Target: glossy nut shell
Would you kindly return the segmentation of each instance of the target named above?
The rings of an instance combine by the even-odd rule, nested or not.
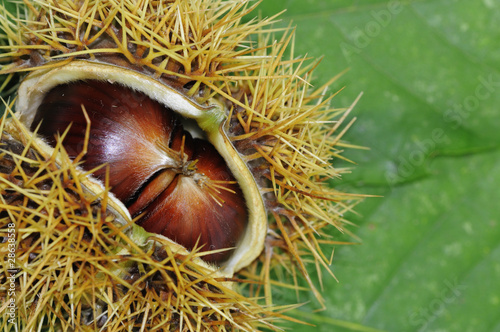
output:
[[[168,86],[146,75],[112,65],[86,61],[74,61],[56,68],[36,71],[27,76],[20,86],[18,100],[16,105],[19,119],[28,127],[32,125],[38,108],[47,93],[56,86],[72,82],[86,80],[99,80],[122,85],[143,93],[158,102],[173,110],[181,116],[194,120],[206,135],[208,140],[222,157],[240,186],[248,209],[248,225],[242,237],[231,256],[221,267],[221,272],[225,275],[230,275],[251,263],[262,251],[267,230],[266,213],[261,195],[252,174],[242,158],[235,149],[224,131],[224,127],[227,116],[227,112],[219,102],[212,100],[203,106],[188,98],[175,89]],[[99,183],[94,179],[89,179],[87,186],[89,190],[95,190]],[[131,218],[122,203],[116,201],[116,205],[122,209],[121,213]]]

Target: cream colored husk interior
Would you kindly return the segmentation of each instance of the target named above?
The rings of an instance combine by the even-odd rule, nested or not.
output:
[[[220,269],[223,276],[231,276],[237,271],[251,263],[263,250],[265,237],[267,232],[267,215],[259,189],[252,175],[242,158],[237,152],[222,129],[227,116],[226,111],[215,101],[207,107],[200,106],[177,91],[146,75],[112,65],[86,61],[73,61],[62,66],[33,72],[23,81],[19,89],[16,108],[19,119],[29,128],[34,119],[36,112],[46,93],[56,86],[74,81],[95,79],[123,85],[145,94],[185,117],[196,120],[207,134],[210,141],[225,160],[239,184],[243,192],[249,213],[249,221],[247,229],[243,237],[231,258]],[[88,190],[102,190],[102,185],[96,183],[96,180],[89,179]],[[130,218],[123,204],[117,202],[124,213]]]

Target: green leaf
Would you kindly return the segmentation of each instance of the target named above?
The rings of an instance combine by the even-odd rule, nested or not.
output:
[[[337,247],[332,269],[340,282],[323,277],[327,310],[314,312],[319,306],[312,296],[299,298],[310,302],[293,315],[318,326],[292,326],[294,331],[500,331],[500,210],[495,203],[499,200],[500,168],[500,122],[499,117],[500,91],[500,3],[494,0],[472,1],[437,0],[433,1],[353,1],[291,0],[284,2],[264,0],[260,7],[263,17],[287,8],[279,25],[286,26],[291,19],[296,27],[296,52],[313,57],[324,56],[313,83],[317,86],[346,68],[351,68],[333,88],[347,88],[333,101],[335,106],[349,106],[360,92],[365,93],[353,112],[358,120],[345,138],[352,143],[368,147],[369,151],[346,151],[345,155],[358,163],[352,174],[345,177],[341,188],[359,193],[384,195],[380,198],[367,198],[357,209],[361,216],[347,216],[360,227],[351,230],[363,240],[363,245]],[[295,300],[294,295],[277,294],[282,303]]]

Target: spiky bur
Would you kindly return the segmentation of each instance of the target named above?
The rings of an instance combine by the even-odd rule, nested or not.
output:
[[[332,167],[332,160],[342,159],[341,151],[348,146],[340,140],[352,122],[342,124],[351,109],[336,109],[329,106],[331,98],[324,98],[327,85],[313,90],[308,83],[316,64],[306,64],[305,59],[295,58],[293,51],[293,31],[275,31],[271,26],[276,17],[260,20],[242,21],[258,3],[251,6],[248,0],[228,1],[215,0],[181,1],[129,1],[117,0],[103,1],[51,0],[47,1],[25,1],[26,5],[16,16],[2,10],[2,28],[9,41],[1,60],[3,66],[0,72],[7,74],[58,67],[76,59],[109,63],[153,76],[202,104],[215,97],[226,105],[230,116],[225,128],[230,138],[251,169],[261,189],[269,215],[269,228],[265,250],[257,261],[239,273],[241,277],[259,281],[262,285],[250,288],[252,295],[265,297],[268,305],[272,303],[272,286],[284,284],[271,279],[273,269],[286,269],[291,275],[296,289],[299,276],[303,276],[319,300],[321,295],[309,276],[306,265],[314,264],[319,271],[323,267],[329,272],[330,255],[322,251],[323,245],[339,244],[331,235],[332,227],[344,232],[344,213],[351,210],[360,197],[339,192],[327,185],[327,180],[338,177],[347,170]],[[273,33],[283,33],[280,41],[274,41]]]
[[[33,142],[22,138],[27,131],[14,117],[9,121],[5,115],[0,124],[0,232],[2,259],[2,268],[0,272],[0,286],[1,310],[0,329],[17,328],[19,332],[33,330],[94,331],[104,328],[114,331],[163,331],[168,330],[193,331],[241,329],[246,331],[253,330],[259,325],[271,326],[266,320],[275,314],[228,288],[230,281],[216,278],[211,271],[194,262],[198,253],[183,255],[170,251],[168,245],[156,246],[145,233],[134,231],[135,225],[122,225],[107,203],[107,190],[97,193],[86,193],[83,187],[86,175],[76,169],[75,162],[70,160],[59,143],[51,155],[47,155]],[[15,310],[11,316],[8,304],[15,298]],[[63,155],[61,164],[56,164],[56,154]],[[8,260],[7,252],[13,252],[15,259]],[[9,241],[11,233],[15,234],[15,242]],[[10,250],[9,243],[15,243],[15,250]]]
[[[270,274],[273,269],[286,269],[295,281],[294,288],[298,289],[297,274],[305,279],[318,300],[322,302],[322,297],[310,277],[306,265],[313,262],[319,272],[323,268],[333,276],[329,268],[331,256],[323,252],[324,245],[348,244],[332,239],[331,226],[342,232],[346,231],[343,227],[345,220],[341,217],[359,201],[360,195],[346,194],[333,189],[325,182],[329,179],[339,178],[347,169],[334,168],[330,163],[335,159],[343,159],[341,153],[345,147],[354,147],[341,141],[343,135],[355,120],[342,125],[352,108],[344,109],[331,108],[329,104],[334,95],[324,99],[326,89],[337,77],[318,89],[312,89],[308,81],[316,64],[303,65],[304,61],[296,61],[291,50],[288,60],[284,58],[285,50],[293,40],[293,34],[285,34],[281,40],[264,51],[274,60],[273,64],[243,73],[252,79],[234,83],[231,96],[226,97],[231,101],[232,117],[228,127],[233,143],[245,156],[247,163],[258,180],[269,212],[269,229],[264,253],[260,257],[261,264],[253,266],[241,273],[252,278],[265,281],[264,293],[268,304],[272,303],[271,285],[276,282],[272,280]],[[263,40],[260,44],[267,45],[270,40]],[[255,294],[260,294],[259,288]]]

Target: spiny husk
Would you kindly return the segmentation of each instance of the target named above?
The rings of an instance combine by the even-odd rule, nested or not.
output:
[[[331,97],[324,98],[328,86],[335,78],[322,87],[314,88],[308,83],[317,64],[293,55],[293,31],[287,30],[278,42],[274,40],[275,31],[270,25],[276,18],[244,22],[242,18],[254,8],[248,0],[222,1],[218,0],[176,1],[78,0],[40,1],[27,1],[20,19],[3,10],[2,27],[9,44],[0,58],[1,73],[9,74],[61,66],[75,59],[112,63],[153,76],[202,104],[214,97],[226,105],[230,116],[225,126],[229,137],[252,171],[265,199],[269,216],[269,227],[265,250],[256,262],[239,273],[241,277],[256,280],[263,284],[249,289],[253,296],[265,296],[267,304],[272,304],[272,287],[284,286],[282,282],[270,280],[274,269],[286,269],[292,276],[292,287],[299,289],[297,278],[303,276],[319,300],[322,296],[309,276],[306,266],[312,264],[320,271],[323,266],[329,273],[330,255],[321,251],[324,244],[332,245],[341,243],[332,239],[331,228],[345,232],[343,215],[352,209],[360,197],[339,192],[328,185],[328,179],[337,178],[349,170],[332,167],[332,160],[343,159],[341,152],[351,146],[341,141],[342,136],[352,123],[343,124],[351,108],[330,108]]]
[[[150,241],[143,241],[129,228],[138,227],[133,224],[123,225],[109,207],[106,190],[98,194],[85,193],[82,186],[87,174],[77,170],[75,163],[66,156],[61,165],[55,165],[56,154],[66,155],[59,144],[52,155],[45,155],[35,142],[22,139],[22,133],[27,131],[15,118],[7,120],[5,115],[0,124],[0,231],[2,256],[7,257],[9,224],[14,224],[16,236],[15,264],[10,265],[5,259],[0,275],[0,297],[3,304],[0,330],[16,326],[19,331],[35,330],[92,331],[104,328],[114,331],[146,330],[151,331],[178,330],[182,331],[227,330],[254,330],[259,324],[271,326],[266,320],[274,314],[229,288],[232,281],[215,277],[214,272],[201,266],[194,260],[198,253],[182,254],[171,251],[168,245],[156,246]],[[16,299],[16,310],[13,324],[6,309],[11,297]],[[13,279],[16,285],[14,295],[6,293]]]
[[[0,7],[1,27],[9,41],[9,45],[1,57],[8,57],[11,61],[1,69],[1,73],[19,72],[60,66],[74,58],[110,63],[135,70],[165,81],[185,93],[184,85],[190,83],[187,94],[196,98],[201,103],[212,96],[204,84],[212,85],[245,78],[232,75],[241,70],[258,67],[263,60],[256,56],[250,37],[272,22],[273,18],[242,23],[242,18],[257,5],[249,6],[250,0],[216,0],[164,1],[142,0],[138,1],[124,0],[35,0],[25,2],[27,6],[18,10],[18,17],[11,14],[4,8]]]

